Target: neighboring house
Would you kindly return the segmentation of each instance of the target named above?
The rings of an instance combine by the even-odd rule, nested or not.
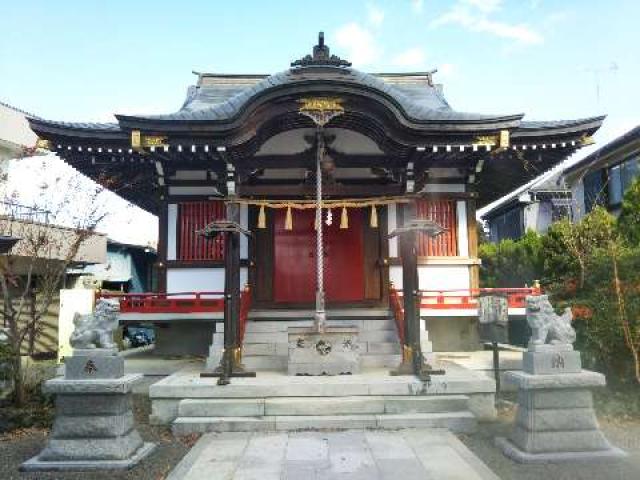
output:
[[[564,178],[573,195],[573,204],[574,218],[578,219],[588,213],[597,205],[605,206],[613,214],[619,213],[624,193],[640,173],[640,126],[638,126],[618,137],[565,170]]]
[[[562,170],[556,168],[545,173],[527,184],[483,208],[478,213],[478,217],[486,222],[485,226],[488,230],[490,242],[498,242],[505,239],[519,239],[529,230],[544,234],[552,222],[571,216],[571,192],[566,186],[562,178]]]
[[[106,262],[98,264],[90,264],[81,269],[74,269],[69,271],[69,276],[76,276],[75,285],[80,288],[92,288],[96,287],[101,289],[126,293],[138,293],[155,290],[155,282],[153,270],[157,255],[155,249],[149,246],[121,243],[108,238],[106,248]]]
[[[5,201],[0,201],[0,238],[10,240],[13,245],[2,256],[2,266],[0,273],[5,275],[9,291],[16,303],[22,298],[27,302],[27,309],[36,305],[43,285],[51,285],[52,273],[61,262],[65,262],[71,251],[70,247],[76,240],[78,231],[49,223],[49,212]],[[58,348],[58,313],[59,303],[56,294],[37,331],[30,332],[23,353],[34,355],[54,355]],[[104,263],[106,256],[106,237],[101,234],[93,234],[82,243],[73,259],[73,265],[84,265],[94,263]],[[35,247],[39,239],[44,239],[46,246]],[[29,315],[28,310],[21,317],[25,322]],[[4,303],[0,303],[0,316],[4,310]],[[66,281],[63,277],[59,288],[63,288]],[[2,327],[7,327],[5,320],[3,316]],[[26,285],[30,273],[31,281]]]
[[[3,182],[8,172],[9,164],[9,160],[20,158],[29,155],[34,155],[36,152],[35,146],[38,138],[29,127],[26,116],[33,116],[28,113],[4,103],[0,102],[0,183]]]

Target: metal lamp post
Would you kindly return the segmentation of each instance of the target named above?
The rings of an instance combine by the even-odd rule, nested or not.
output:
[[[223,385],[229,384],[230,377],[256,377],[255,372],[245,371],[241,364],[240,311],[240,235],[251,236],[251,232],[243,228],[234,220],[238,220],[239,214],[239,208],[237,203],[229,202],[227,206],[227,220],[214,221],[199,232],[203,236],[210,238],[223,234],[224,238],[225,283],[224,294],[224,348],[220,365],[212,372],[202,372],[200,377],[219,377],[218,384]]]
[[[405,337],[402,347],[402,362],[397,369],[391,372],[392,375],[415,375],[424,381],[429,381],[431,374],[443,374],[444,370],[434,370],[425,363],[420,342],[420,328],[419,289],[416,246],[417,234],[421,232],[433,238],[446,230],[431,220],[415,219],[415,204],[409,204],[409,220],[405,221],[404,226],[395,229],[388,237],[390,238],[398,236],[400,240],[400,252],[403,270],[404,326]]]

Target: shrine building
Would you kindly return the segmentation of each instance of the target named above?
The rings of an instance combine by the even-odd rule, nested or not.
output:
[[[312,318],[317,287],[317,251],[325,261],[322,275],[328,318],[365,322],[394,318],[404,286],[398,237],[389,234],[414,218],[432,220],[443,232],[433,238],[419,232],[414,251],[418,267],[417,284],[411,286],[435,351],[469,350],[478,347],[476,328],[479,267],[476,209],[493,201],[558,164],[587,143],[603,121],[603,116],[572,120],[528,121],[523,114],[484,114],[464,112],[450,107],[435,71],[415,73],[365,73],[353,68],[349,62],[329,53],[322,35],[312,54],[295,61],[283,71],[272,75],[200,73],[178,112],[159,115],[116,115],[117,123],[72,123],[30,118],[30,126],[45,146],[74,168],[159,219],[157,292],[121,296],[121,317],[124,322],[152,322],[157,326],[158,350],[170,353],[206,353],[224,311],[225,267],[224,235],[203,237],[204,229],[215,220],[232,220],[251,235],[240,237],[239,284],[243,291],[239,316],[254,345],[244,356],[252,369],[279,366],[285,353],[265,340],[261,354],[260,329],[249,326],[265,322],[293,322]],[[399,356],[397,337],[380,339],[379,365],[391,366]],[[510,314],[523,314],[526,288],[507,290]],[[316,216],[319,173],[321,177],[322,249],[318,250]]]

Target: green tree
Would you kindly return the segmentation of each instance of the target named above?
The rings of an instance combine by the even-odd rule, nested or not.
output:
[[[618,224],[619,230],[623,238],[631,245],[636,246],[640,246],[640,178],[638,176],[624,194],[620,216],[618,220]]]
[[[479,256],[482,261],[480,273],[482,287],[521,287],[525,285],[532,285],[534,281],[540,279],[542,274],[543,260],[541,256],[542,242],[541,236],[532,231],[528,231],[521,239],[517,240],[506,239],[498,243],[481,243],[479,247]]]

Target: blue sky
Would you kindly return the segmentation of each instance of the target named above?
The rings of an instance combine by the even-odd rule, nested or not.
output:
[[[557,119],[582,117],[605,113],[610,115],[596,140],[601,144],[640,123],[640,96],[637,91],[640,77],[639,31],[640,2],[631,0],[493,0],[297,1],[106,1],[26,1],[2,3],[0,14],[4,20],[0,40],[0,100],[50,119],[112,121],[112,113],[157,113],[177,110],[183,101],[187,86],[196,80],[191,70],[233,73],[271,73],[287,68],[290,62],[309,52],[321,29],[332,52],[353,62],[355,67],[369,72],[439,70],[434,79],[443,84],[448,101],[456,110],[492,113],[526,113],[528,119]]]

